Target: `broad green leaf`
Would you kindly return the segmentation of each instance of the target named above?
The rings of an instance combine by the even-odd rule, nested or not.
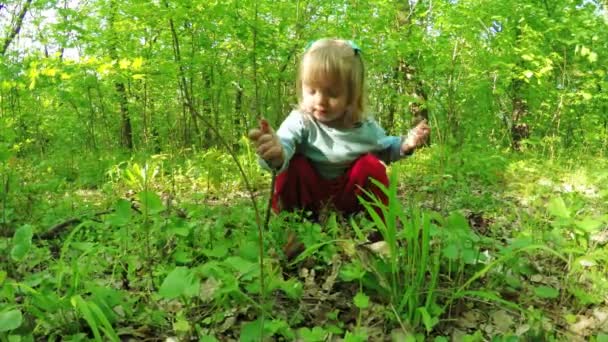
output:
[[[150,214],[155,214],[160,212],[164,210],[164,207],[159,196],[155,193],[151,191],[143,191],[138,194],[139,201],[140,200],[143,210]]]
[[[341,268],[339,274],[341,279],[347,282],[361,279],[365,276],[366,272],[358,261],[354,261],[346,265]]]
[[[464,215],[458,212],[452,212],[449,216],[447,220],[447,228],[451,230],[462,230],[469,231],[470,227],[468,222]]]
[[[307,328],[302,328],[298,329],[298,335],[300,339],[305,342],[321,342],[326,340],[328,333],[328,332],[321,327],[315,327],[311,329]]]
[[[293,299],[297,299],[301,297],[303,292],[303,286],[301,282],[294,278],[282,282],[279,286],[280,289],[286,293],[289,298]]]
[[[115,212],[109,217],[108,222],[116,226],[121,226],[126,225],[129,221],[131,217],[131,203],[124,199],[119,199],[114,206]]]
[[[443,248],[443,254],[447,259],[452,260],[452,261],[457,259],[459,254],[459,249],[457,245],[453,243],[452,243]]]
[[[361,309],[364,309],[369,307],[369,298],[366,294],[362,292],[358,292],[355,296],[354,298],[354,302],[355,306]]]
[[[178,315],[175,322],[173,324],[173,330],[179,333],[184,333],[190,331],[192,327],[191,326],[187,319],[182,315]]]
[[[242,275],[246,275],[258,269],[258,264],[256,263],[237,256],[233,256],[235,257],[230,257],[226,258],[225,263],[235,269],[238,273]]]
[[[212,249],[205,249],[201,252],[208,257],[221,259],[225,258],[229,251],[227,245],[226,247],[225,243],[218,242],[218,243],[214,245]]]
[[[556,298],[559,296],[559,291],[556,289],[552,287],[544,286],[539,286],[534,288],[534,291],[537,296],[541,298],[547,298],[551,299]]]
[[[547,208],[550,214],[557,217],[562,218],[570,218],[570,213],[564,201],[561,197],[556,197],[551,200],[547,206]]]
[[[33,229],[31,225],[22,225],[15,233],[13,239],[13,247],[11,251],[11,256],[13,260],[18,261],[22,260],[26,256],[29,251],[31,247],[31,242],[33,235]]]
[[[168,233],[177,235],[182,237],[186,237],[189,235],[191,227],[189,226],[187,221],[183,219],[179,218],[176,219],[169,222],[166,229]]]
[[[17,310],[13,310],[9,311],[0,313],[0,332],[10,331],[19,327],[22,323],[22,315],[21,311]]]
[[[603,333],[599,333],[596,338],[596,342],[608,342],[608,334]]]
[[[355,331],[351,332],[350,331],[346,332],[344,339],[344,342],[364,342],[368,341],[368,335],[361,329],[355,329]]]
[[[167,275],[159,290],[159,295],[166,299],[173,299],[182,296],[191,297],[199,293],[198,292],[200,282],[195,277],[194,273],[189,269],[184,267],[177,267]]]
[[[261,323],[258,319],[254,321],[243,324],[240,332],[240,336],[239,341],[242,342],[256,342],[262,340],[261,331]]]

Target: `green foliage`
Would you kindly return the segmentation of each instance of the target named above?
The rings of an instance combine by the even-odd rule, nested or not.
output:
[[[32,246],[33,228],[31,225],[24,225],[16,230],[13,239],[13,246],[11,250],[11,258],[15,261],[19,262],[26,256]]]
[[[0,332],[4,332],[16,329],[22,324],[22,314],[20,310],[11,310],[0,313]]]

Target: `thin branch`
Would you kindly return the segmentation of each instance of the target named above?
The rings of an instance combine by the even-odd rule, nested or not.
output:
[[[26,0],[26,1],[21,10],[17,18],[17,21],[13,29],[6,38],[4,42],[2,50],[0,52],[0,56],[3,56],[6,52],[11,43],[14,39],[19,33],[21,29],[23,22],[25,16],[33,0]]]

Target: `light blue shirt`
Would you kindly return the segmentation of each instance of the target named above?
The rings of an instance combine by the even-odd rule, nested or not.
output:
[[[356,159],[365,154],[372,153],[376,155],[387,164],[405,157],[401,152],[402,137],[388,136],[374,119],[366,119],[352,128],[332,128],[316,120],[311,116],[300,111],[294,109],[283,122],[276,133],[282,145],[284,162],[277,173],[284,171],[288,166],[290,161],[294,154],[298,153],[308,158],[322,177],[326,179],[333,179],[342,175],[352,164]],[[260,165],[267,170],[271,169],[264,160],[260,160]]]

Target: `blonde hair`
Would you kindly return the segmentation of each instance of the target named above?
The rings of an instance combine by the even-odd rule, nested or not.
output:
[[[311,44],[302,56],[299,67],[296,88],[301,110],[302,108],[302,82],[308,82],[315,83],[315,81],[322,79],[341,83],[347,91],[347,108],[349,108],[350,118],[348,118],[351,123],[357,123],[364,119],[365,112],[366,96],[364,84],[365,82],[365,71],[359,48],[355,46],[349,41],[338,39],[320,39]]]

